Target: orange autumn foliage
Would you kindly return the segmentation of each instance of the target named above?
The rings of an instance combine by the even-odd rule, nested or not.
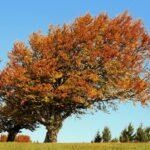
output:
[[[66,24],[61,27],[50,26],[48,34],[44,36],[41,32],[33,33],[29,39],[29,46],[27,46],[21,42],[16,42],[12,50],[9,54],[9,62],[6,68],[1,72],[0,79],[0,94],[7,98],[8,101],[12,101],[12,97],[17,103],[24,104],[29,101],[35,104],[41,102],[47,103],[52,107],[57,108],[61,107],[64,111],[70,109],[74,112],[80,108],[89,108],[94,104],[118,99],[123,100],[130,100],[139,101],[143,104],[149,103],[149,71],[143,67],[145,61],[149,60],[150,52],[150,36],[145,30],[141,21],[139,20],[133,20],[132,17],[126,12],[112,19],[105,14],[101,14],[97,17],[93,17],[89,14],[77,18],[73,23],[68,25]]]
[[[15,139],[16,142],[31,142],[30,136],[26,135],[18,135]]]
[[[17,135],[15,139],[15,142],[31,142],[30,136],[26,135]],[[0,142],[7,142],[7,135],[3,134],[0,136]]]
[[[0,142],[6,142],[7,140],[7,135],[1,134],[0,137]]]

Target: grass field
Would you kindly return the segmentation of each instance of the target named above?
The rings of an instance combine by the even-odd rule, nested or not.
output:
[[[0,143],[0,150],[150,150],[150,143],[139,143],[135,144],[131,143],[127,144],[114,143],[110,143],[104,144],[106,143],[94,144],[42,144],[32,143],[34,144],[28,143]]]

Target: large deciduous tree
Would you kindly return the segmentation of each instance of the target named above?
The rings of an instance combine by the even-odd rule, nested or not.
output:
[[[34,115],[36,116],[38,121],[46,127],[47,131],[45,142],[56,142],[57,134],[62,125],[63,120],[73,114],[82,114],[86,109],[103,110],[107,106],[111,106],[117,102],[115,101],[123,101],[130,100],[134,102],[140,101],[143,105],[149,102],[149,72],[145,66],[149,62],[150,50],[150,36],[145,30],[140,20],[134,20],[126,13],[124,13],[112,19],[105,14],[101,14],[94,18],[90,14],[77,18],[72,24],[54,27],[55,26],[50,26],[48,34],[44,35],[40,32],[31,34],[29,41],[29,46],[25,46],[25,44],[21,42],[16,42],[12,50],[9,55],[10,60],[8,64],[1,74],[0,83],[0,95],[10,102],[15,104],[16,102],[26,107],[32,106]]]

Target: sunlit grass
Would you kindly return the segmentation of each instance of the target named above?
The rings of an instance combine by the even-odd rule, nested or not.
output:
[[[83,143],[84,144],[60,144],[62,143],[54,144],[47,144],[29,143],[0,143],[0,150],[150,150],[150,143],[117,143],[109,143],[91,144],[92,143],[87,144]]]

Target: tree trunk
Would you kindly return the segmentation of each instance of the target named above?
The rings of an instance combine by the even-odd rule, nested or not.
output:
[[[49,127],[49,129],[47,129],[47,130],[44,142],[47,143],[48,142],[52,143],[56,143],[57,141],[57,137],[59,130],[59,129]],[[47,128],[48,128],[48,127],[47,126]]]
[[[65,111],[60,109],[59,107],[59,110],[56,106],[56,108],[48,105],[45,105],[43,110],[43,107],[41,107],[42,109],[41,111],[37,113],[39,117],[38,118],[38,122],[45,126],[47,130],[44,142],[46,143],[47,142],[57,142],[57,137],[58,133],[62,126],[63,121],[72,114],[72,111],[68,110]]]
[[[16,136],[19,131],[18,132],[16,131],[9,131],[8,133],[7,142],[13,142],[14,141]]]
[[[49,142],[53,143],[57,142],[57,136],[59,131],[62,126],[63,119],[59,116],[54,116],[56,117],[52,117],[50,121],[49,119],[49,122],[46,126],[47,131],[46,134],[44,142],[47,143],[45,142]]]

